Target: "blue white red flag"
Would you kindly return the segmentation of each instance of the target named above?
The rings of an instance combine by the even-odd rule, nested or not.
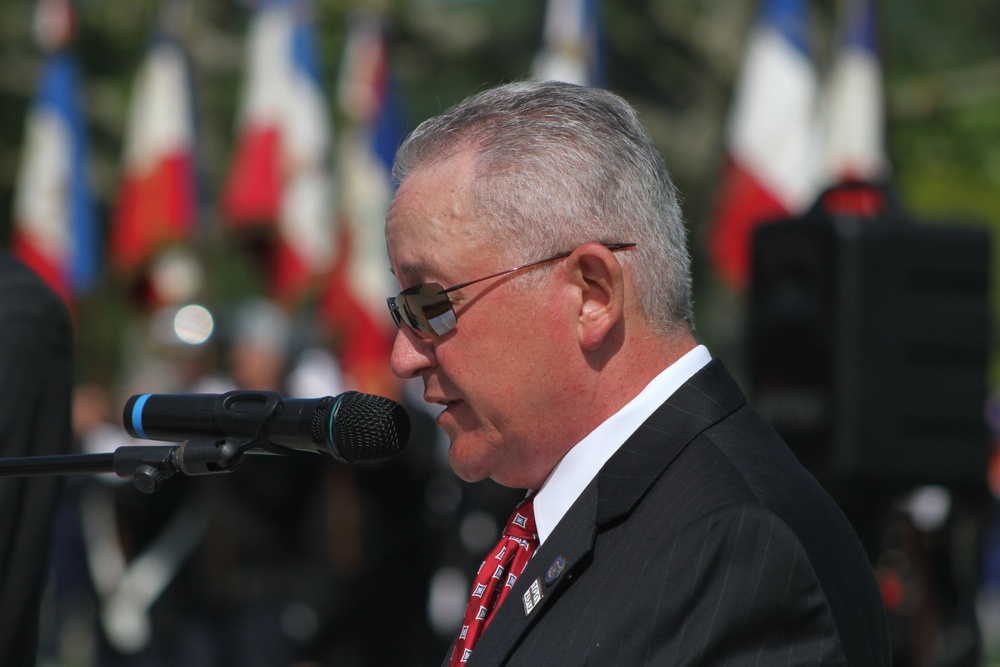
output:
[[[726,155],[715,215],[709,230],[708,249],[717,271],[727,284],[736,289],[742,288],[749,277],[751,233],[756,226],[770,219],[800,213],[811,204],[816,191],[818,164],[818,131],[816,119],[818,80],[808,45],[808,2],[804,0],[765,0],[748,37],[745,58],[736,85],[725,132]]]
[[[545,14],[542,45],[533,65],[533,77],[539,81],[554,80],[599,87],[605,84],[599,0],[548,0]]]
[[[881,184],[888,180],[891,170],[886,148],[884,86],[877,44],[874,0],[843,0],[839,43],[824,90],[821,186],[825,188],[851,182]],[[879,206],[878,193],[858,189],[839,193],[836,202],[829,202],[839,210],[863,214],[875,214]]]
[[[186,54],[177,41],[158,34],[153,39],[135,80],[124,140],[123,173],[115,206],[110,235],[110,257],[113,265],[124,273],[143,272],[162,249],[187,243],[198,229],[198,204],[195,150],[196,139],[191,74]]]
[[[332,127],[319,67],[310,4],[305,0],[262,0],[254,13],[247,40],[247,66],[239,114],[237,146],[223,194],[222,209],[230,228],[270,229],[271,288],[277,299],[297,298],[331,268],[334,249],[331,163]]]
[[[341,129],[337,163],[338,191],[338,242],[334,268],[326,285],[320,306],[323,320],[342,342],[340,357],[343,370],[358,389],[390,396],[398,384],[388,371],[387,362],[395,329],[384,307],[385,297],[397,289],[387,269],[383,227],[393,191],[391,168],[396,149],[405,134],[394,83],[384,21],[375,14],[360,12],[350,18],[338,84],[338,102],[349,123]]]
[[[88,176],[88,145],[85,119],[82,112],[80,76],[75,58],[66,50],[58,50],[49,56],[44,68],[36,98],[27,118],[25,145],[20,167],[14,204],[15,224],[12,235],[12,249],[15,255],[42,277],[67,303],[93,285],[99,271],[98,235],[93,196]]]

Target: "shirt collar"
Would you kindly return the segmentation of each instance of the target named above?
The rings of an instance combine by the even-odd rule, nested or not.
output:
[[[711,357],[706,347],[699,344],[655,377],[639,394],[616,413],[602,423],[570,450],[556,466],[535,497],[533,506],[540,543],[543,543],[567,511],[608,460],[655,410],[682,385],[710,361]]]

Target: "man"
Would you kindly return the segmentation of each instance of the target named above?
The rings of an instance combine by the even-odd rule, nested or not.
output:
[[[484,587],[476,587],[457,646],[445,665],[630,665],[735,664],[888,665],[890,660],[884,616],[870,564],[845,516],[747,402],[729,373],[692,336],[690,263],[677,195],[664,164],[631,107],[606,91],[555,83],[514,83],[481,93],[417,127],[398,152],[394,172],[399,184],[385,227],[390,263],[403,293],[388,301],[399,328],[390,362],[396,375],[423,380],[425,400],[444,407],[436,421],[451,439],[449,458],[454,471],[467,482],[490,478],[501,484],[529,490],[536,528],[508,543],[509,550],[539,544],[521,574],[516,560],[509,595],[497,608],[479,604]]]
[[[72,333],[69,315],[63,303],[35,274],[5,251],[0,250],[0,457],[16,457],[67,454],[73,449],[70,410],[72,386]],[[47,573],[48,553],[57,499],[63,482],[57,477],[0,480],[0,598],[0,665],[30,666],[35,664],[38,649],[40,601]]]

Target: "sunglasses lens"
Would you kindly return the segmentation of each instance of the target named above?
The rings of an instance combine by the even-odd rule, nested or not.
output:
[[[389,306],[397,325],[403,322],[416,332],[428,338],[443,335],[456,326],[456,316],[447,295],[441,294],[442,288],[438,283],[426,283],[408,288],[391,300],[395,307]]]
[[[397,302],[397,297],[387,298],[387,304],[392,318],[397,328],[402,326],[402,317]]]

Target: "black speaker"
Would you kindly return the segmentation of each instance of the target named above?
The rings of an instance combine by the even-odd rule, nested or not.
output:
[[[917,223],[890,209],[873,218],[826,211],[821,200],[806,216],[763,224],[753,235],[752,271],[747,318],[747,372],[751,402],[772,423],[806,467],[828,486],[862,481],[889,486],[985,484],[989,445],[985,416],[990,335],[990,237],[985,229],[965,225]]]

